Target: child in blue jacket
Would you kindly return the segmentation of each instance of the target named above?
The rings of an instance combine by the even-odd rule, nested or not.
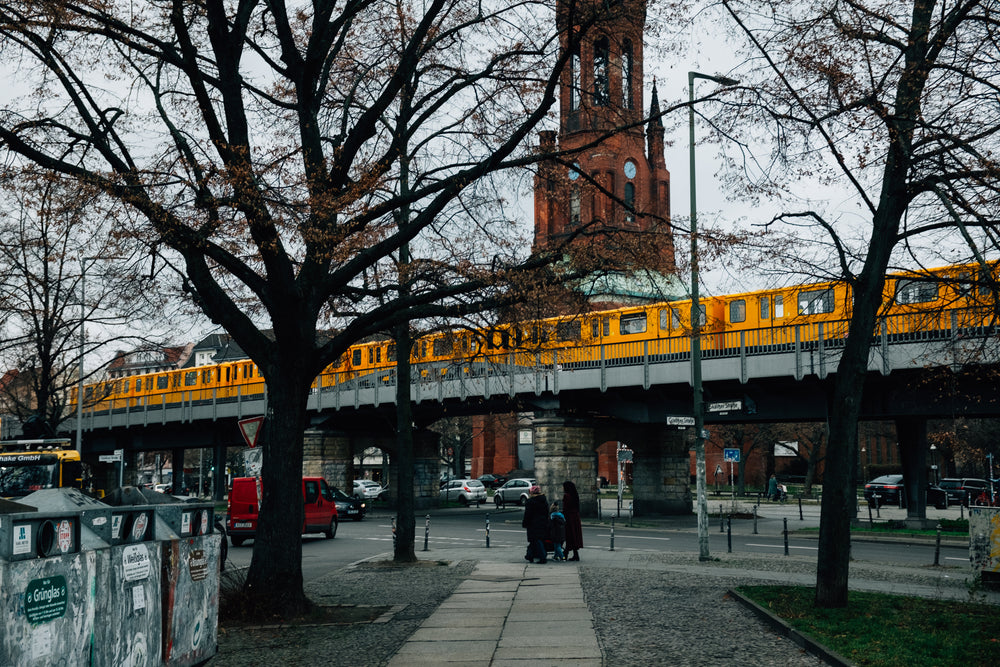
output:
[[[566,560],[563,548],[563,544],[565,541],[565,530],[566,520],[564,514],[560,511],[558,502],[553,502],[550,507],[550,517],[551,537],[554,547],[554,560],[559,561],[564,561]]]

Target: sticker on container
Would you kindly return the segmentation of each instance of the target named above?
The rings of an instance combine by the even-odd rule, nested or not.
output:
[[[50,626],[36,626],[31,633],[31,656],[33,661],[39,662],[52,654],[53,643],[52,632]]]
[[[201,510],[201,529],[200,534],[204,535],[208,533],[209,524],[208,515],[208,510]]]
[[[199,581],[206,578],[208,571],[208,560],[204,549],[200,549],[190,551],[188,562],[191,579],[194,581]]]
[[[125,581],[134,581],[143,580],[149,577],[151,570],[151,565],[149,551],[145,544],[135,544],[126,546],[123,550],[123,576]]]
[[[31,552],[31,536],[32,528],[30,524],[24,524],[14,526],[13,547],[12,552],[14,555],[21,554],[26,554]]]
[[[190,532],[191,528],[191,513],[189,512],[182,513],[181,530],[181,534],[186,534]]]
[[[72,546],[72,524],[68,519],[64,519],[59,523],[58,530],[58,545],[61,553],[65,553],[69,552]]]
[[[142,539],[145,534],[148,523],[148,518],[146,512],[136,514],[132,529],[132,535],[133,539],[138,540]]]
[[[144,591],[142,585],[137,585],[132,588],[133,607],[133,611],[144,610],[146,605]]]

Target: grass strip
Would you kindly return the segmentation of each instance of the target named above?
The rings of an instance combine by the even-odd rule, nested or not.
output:
[[[1000,664],[1000,609],[989,604],[853,591],[849,592],[847,608],[825,609],[814,606],[815,588],[799,586],[745,586],[737,589],[740,593],[778,616],[792,627],[858,665],[878,667],[938,667],[946,665],[960,665],[964,667],[993,666]]]

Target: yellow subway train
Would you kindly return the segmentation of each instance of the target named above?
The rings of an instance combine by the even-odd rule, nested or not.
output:
[[[637,359],[681,360],[690,352],[691,300],[680,300],[501,325],[483,330],[462,329],[425,335],[414,342],[410,358],[420,382],[482,374],[497,366],[546,367],[568,369],[600,363],[611,365],[633,363]],[[701,349],[708,358],[726,350],[751,348],[760,351],[822,340],[835,344],[845,338],[851,309],[850,289],[844,282],[819,282],[788,287],[701,298]],[[880,324],[890,336],[925,336],[950,331],[955,325],[964,329],[993,326],[996,264],[991,264],[988,272],[967,264],[889,276],[886,282]],[[84,407],[97,412],[135,407],[251,398],[264,392],[264,378],[250,359],[229,362],[132,376],[85,385]],[[395,345],[389,339],[356,344],[314,381],[314,391],[337,389],[347,383],[390,384],[395,365]]]

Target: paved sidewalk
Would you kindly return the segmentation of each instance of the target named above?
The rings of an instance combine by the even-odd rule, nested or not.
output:
[[[565,563],[540,565],[514,564],[507,562],[481,561],[467,580],[425,621],[388,663],[390,667],[405,667],[413,665],[521,665],[530,660],[535,664],[598,667],[602,664],[602,654],[598,644],[592,615],[584,599],[578,569]]]

